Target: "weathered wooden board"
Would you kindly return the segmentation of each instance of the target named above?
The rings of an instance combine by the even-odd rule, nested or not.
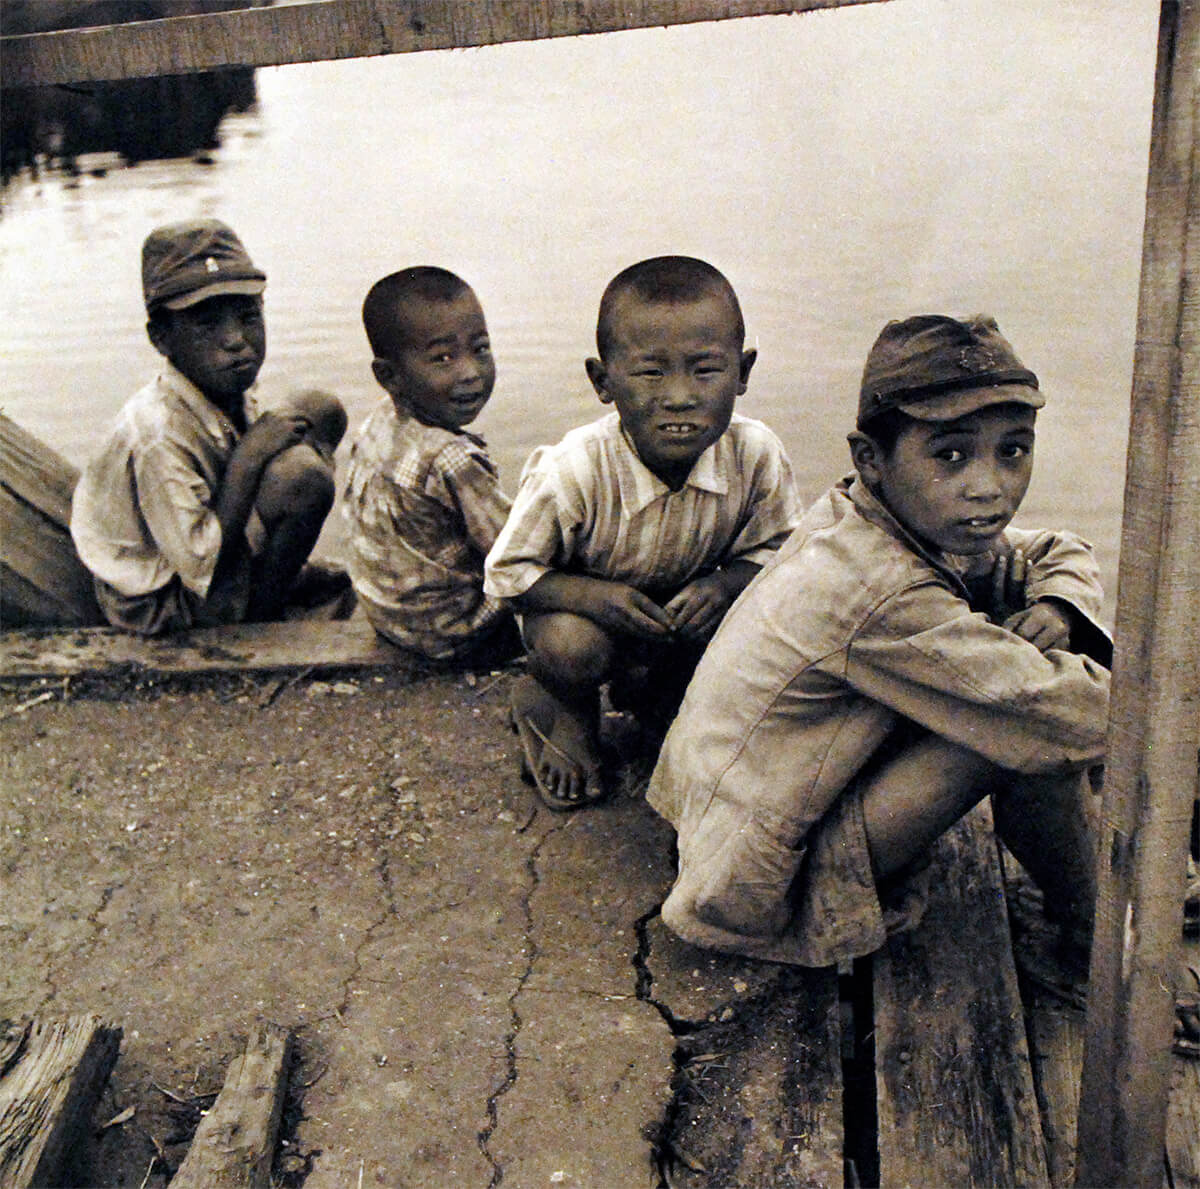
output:
[[[257,1025],[249,1037],[244,1053],[232,1062],[221,1091],[214,1104],[201,1121],[184,1160],[170,1183],[173,1189],[270,1189],[272,1162],[286,1090],[293,1039],[292,1031],[267,1023]]]
[[[149,639],[107,628],[0,633],[0,678],[60,677],[113,674],[133,669],[162,674],[194,674],[264,670],[293,671],[309,668],[365,667],[386,669],[413,663],[404,653],[380,638],[362,616],[342,621],[303,621],[218,627]]]
[[[651,995],[686,1032],[681,1042],[676,1102],[661,1142],[674,1171],[670,1183],[678,1189],[702,1189],[719,1184],[770,1187],[774,1189],[831,1189],[844,1183],[843,1148],[842,1034],[836,970],[787,967],[697,948],[678,939],[655,917],[645,932],[650,946],[645,965],[653,978]]]
[[[14,627],[84,625],[100,623],[100,614],[93,595],[91,577],[78,558],[69,531],[72,494],[79,472],[52,450],[0,412],[0,631]]]
[[[992,831],[990,806],[984,803],[946,834],[936,847],[928,911],[917,929],[894,936],[874,958],[874,996],[880,1183],[887,1186],[1045,1186],[1048,1177],[1011,946],[1000,866]]]
[[[1084,1037],[1084,1015],[1082,1011],[1057,1001],[1051,995],[1034,991],[1028,997],[1028,1031],[1034,1077],[1046,1146],[1046,1158],[1050,1182],[1054,1189],[1067,1189],[1074,1185],[1075,1159],[1078,1123],[1078,1108]]]
[[[0,38],[5,88],[194,73],[230,66],[257,66],[484,45],[752,16],[838,8],[877,0],[391,0],[323,0],[319,2]]]
[[[5,1067],[0,1079],[0,1189],[20,1189],[76,1183],[79,1171],[74,1163],[78,1149],[86,1142],[93,1110],[118,1055],[122,1030],[89,1014],[55,1021],[33,1021],[19,1028],[19,1044],[5,1044]]]

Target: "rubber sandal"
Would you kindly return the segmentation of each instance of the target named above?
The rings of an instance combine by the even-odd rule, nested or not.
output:
[[[550,750],[563,765],[571,764],[583,769],[579,761],[550,740],[547,734],[550,724],[540,724],[534,720],[534,709],[545,704],[541,688],[533,677],[525,676],[514,683],[510,707],[510,726],[518,738],[521,748],[521,778],[532,783],[545,807],[555,813],[571,812],[602,800],[606,791],[600,783],[598,774],[593,774],[586,783],[584,795],[576,799],[566,800],[558,796],[546,785],[541,776],[541,764],[546,749]]]

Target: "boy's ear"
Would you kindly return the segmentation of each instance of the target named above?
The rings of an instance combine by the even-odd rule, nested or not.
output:
[[[856,429],[847,436],[853,465],[865,483],[869,486],[877,484],[881,476],[880,467],[882,456],[878,446],[870,436]]]
[[[607,371],[601,359],[590,357],[585,360],[585,368],[589,379],[598,397],[602,403],[611,403],[613,398],[607,388]]]
[[[147,321],[146,329],[149,338],[157,352],[169,359],[169,349],[166,339],[166,326],[161,318],[152,318]]]
[[[757,349],[751,349],[742,351],[739,364],[739,373],[740,381],[738,395],[743,394],[747,391],[749,375],[757,357]]]
[[[390,392],[396,376],[396,369],[394,364],[390,359],[375,357],[372,361],[372,371],[377,381],[382,387]]]

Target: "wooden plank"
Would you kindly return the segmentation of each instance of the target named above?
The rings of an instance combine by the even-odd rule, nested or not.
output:
[[[249,1037],[244,1053],[233,1061],[219,1096],[200,1124],[182,1164],[171,1181],[172,1189],[270,1189],[272,1161],[286,1092],[287,1077],[293,1042],[292,1032],[275,1024],[258,1024]]]
[[[671,1018],[680,1041],[675,1103],[660,1143],[675,1189],[700,1189],[717,1184],[817,1188],[843,1185],[843,1128],[842,1034],[836,969],[810,970],[762,962],[692,946],[670,933],[656,914],[645,926],[645,971],[650,977],[649,997]]]
[[[1029,997],[1028,1031],[1034,1077],[1045,1140],[1047,1165],[1050,1183],[1056,1189],[1066,1189],[1074,1184],[1075,1162],[1078,1122],[1078,1105],[1084,1041],[1084,1012],[1055,1000],[1050,994],[1034,992]]]
[[[34,1021],[21,1031],[23,1043],[7,1059],[7,1068],[0,1080],[0,1189],[12,1189],[78,1183],[78,1154],[90,1133],[92,1113],[117,1058],[123,1030],[92,1015],[81,1015],[55,1021]]]
[[[112,675],[133,669],[152,674],[206,674],[265,670],[285,672],[310,668],[364,667],[393,669],[415,661],[379,637],[361,615],[342,621],[304,621],[239,625],[198,630],[164,637],[145,638],[107,628],[48,631],[7,632],[0,635],[0,678],[66,677],[85,674]]]
[[[838,8],[882,0],[469,0],[323,0],[315,3],[235,11],[0,38],[5,88],[195,73],[230,66],[261,66],[494,44],[745,17]]]
[[[1087,1185],[1149,1185],[1161,1177],[1174,1013],[1172,989],[1200,729],[1200,289],[1200,1],[1168,0],[1162,3],[1136,343],[1116,623],[1116,648],[1099,853],[1097,921],[1091,968],[1080,1121],[1078,1180]]]
[[[79,471],[60,456],[0,412],[0,630],[37,626],[83,626],[101,623],[90,576],[77,555],[69,530],[72,495]]]
[[[53,521],[65,528],[69,526],[72,494],[79,477],[79,471],[59,454],[0,412],[0,484],[9,489],[13,496],[36,508]]]
[[[887,1186],[1045,1186],[1048,1177],[1011,946],[999,860],[992,833],[990,808],[985,802],[942,837],[934,851],[929,909],[917,929],[894,936],[874,958],[874,1003],[880,1185]]]

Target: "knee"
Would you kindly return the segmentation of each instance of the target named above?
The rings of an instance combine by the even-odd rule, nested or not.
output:
[[[577,688],[599,686],[609,675],[613,651],[611,638],[605,630],[586,617],[560,612],[525,617],[525,635],[531,663],[537,673],[551,677],[555,683]]]
[[[332,507],[335,496],[335,484],[331,469],[309,445],[300,444],[282,452],[267,464],[261,477],[256,505],[264,522],[271,524],[287,519],[324,519]]]

